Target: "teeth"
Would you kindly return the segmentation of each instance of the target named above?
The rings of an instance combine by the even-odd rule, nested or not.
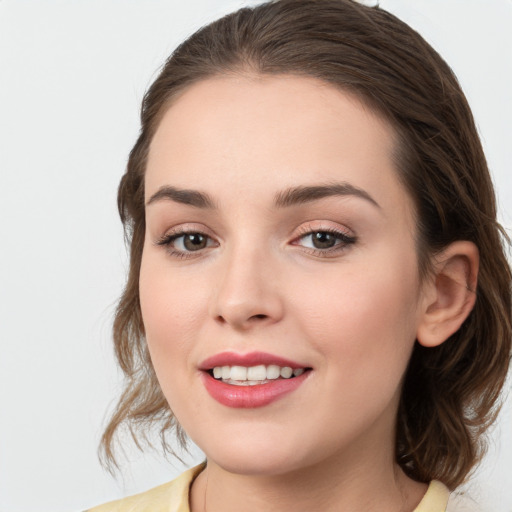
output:
[[[272,380],[279,378],[280,374],[280,367],[276,365],[269,365],[266,370],[266,375],[267,379]]]
[[[258,366],[250,367],[247,370],[247,379],[250,380],[258,380],[258,381],[267,379],[266,378],[266,368],[263,364]]]
[[[263,384],[261,383],[265,381],[253,380],[243,380],[245,381],[231,380],[232,379],[224,381],[223,382],[233,385],[240,386],[251,386],[258,385]]]
[[[264,381],[275,380],[279,378],[286,379],[299,376],[304,373],[305,369],[303,368],[292,369],[291,367],[281,367],[277,365],[259,365],[251,367],[235,366],[213,367],[213,375],[215,379],[221,379],[225,382],[235,385],[255,385],[260,384]]]
[[[282,367],[280,373],[281,377],[285,378],[286,379],[290,378],[292,376],[293,372],[292,368],[288,367]]]
[[[232,368],[231,366],[230,376],[230,380],[241,381],[243,381],[247,380],[247,376],[248,370],[246,367],[240,366],[233,366]]]

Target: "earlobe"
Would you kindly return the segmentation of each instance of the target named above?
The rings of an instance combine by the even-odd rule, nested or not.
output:
[[[432,347],[440,345],[459,329],[472,310],[476,301],[476,294],[479,260],[478,250],[474,243],[467,241],[458,241],[451,244],[436,257],[434,263],[434,272],[429,281],[425,283],[422,317],[418,326],[417,339],[420,344],[427,347]]]

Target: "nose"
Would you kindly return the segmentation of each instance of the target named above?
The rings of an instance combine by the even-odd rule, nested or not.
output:
[[[247,331],[265,325],[269,325],[280,321],[283,317],[284,309],[282,290],[280,283],[278,266],[269,253],[261,250],[252,250],[246,247],[231,250],[222,257],[221,267],[211,303],[211,313],[217,323],[230,326],[237,331]]]

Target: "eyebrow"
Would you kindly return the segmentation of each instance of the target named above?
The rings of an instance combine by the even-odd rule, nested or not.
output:
[[[276,207],[286,207],[311,202],[320,199],[333,196],[356,196],[369,202],[380,209],[380,205],[377,202],[368,192],[349,183],[343,182],[334,182],[323,185],[303,186],[292,187],[275,195],[275,203]]]
[[[334,196],[356,196],[369,202],[378,208],[381,206],[364,190],[346,182],[335,182],[321,185],[302,186],[292,187],[277,193],[274,198],[274,205],[278,208],[284,208],[292,206],[312,202],[321,199]],[[166,185],[158,189],[149,199],[146,203],[146,206],[162,200],[168,200],[202,209],[216,209],[215,201],[207,194],[198,190],[182,189],[172,186]]]
[[[216,207],[214,202],[208,194],[196,190],[182,189],[167,185],[159,188],[149,199],[146,203],[146,206],[161,200],[171,200],[178,203],[184,204],[203,209],[215,209]]]

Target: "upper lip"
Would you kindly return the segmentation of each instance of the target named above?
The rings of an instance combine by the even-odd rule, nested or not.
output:
[[[260,365],[276,365],[282,367],[291,367],[292,369],[305,368],[309,366],[285,358],[268,353],[262,352],[253,352],[242,354],[234,352],[222,352],[208,358],[199,364],[199,370],[210,370],[215,367],[226,366],[243,366],[248,367]]]

